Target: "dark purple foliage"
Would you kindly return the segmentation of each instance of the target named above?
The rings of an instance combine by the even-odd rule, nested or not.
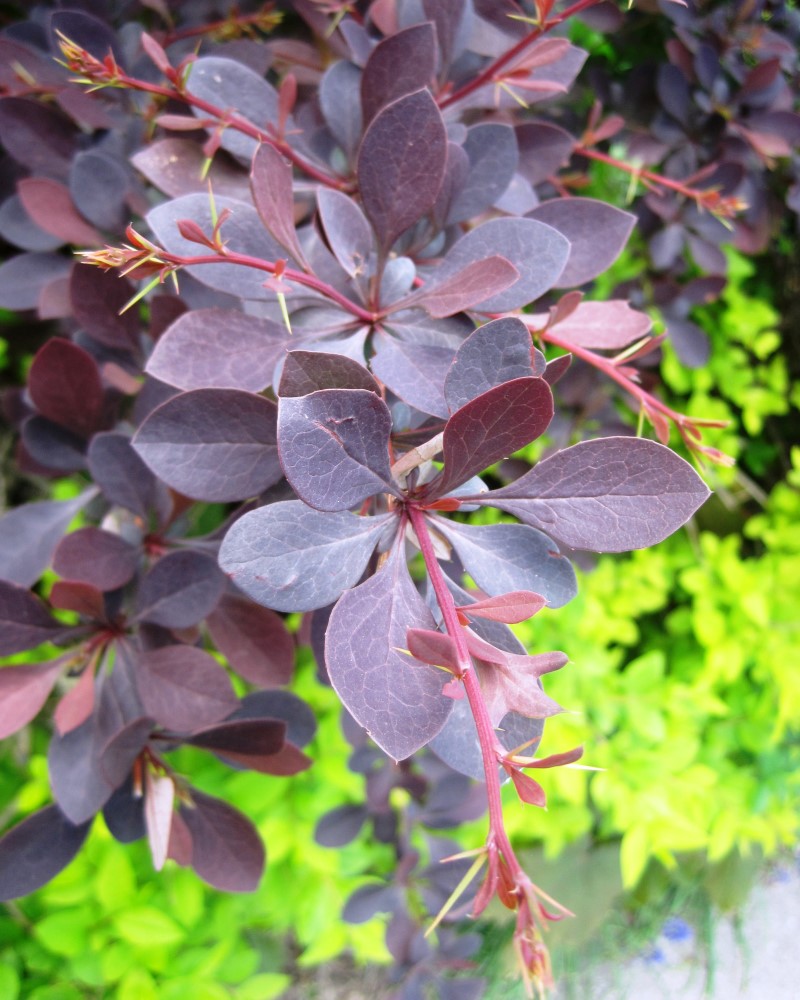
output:
[[[624,248],[637,216],[595,199],[563,196],[579,162],[626,123],[594,113],[583,141],[572,136],[552,104],[534,121],[519,104],[555,99],[571,87],[586,54],[552,31],[546,2],[541,30],[508,15],[524,8],[458,0],[401,4],[380,1],[329,18],[322,5],[297,4],[292,31],[308,40],[302,61],[265,45],[227,46],[198,35],[195,58],[179,34],[200,17],[179,2],[168,26],[157,3],[146,13],[152,36],[112,15],[57,9],[39,36],[69,67],[10,31],[0,35],[0,236],[20,252],[0,265],[0,305],[44,322],[24,388],[8,393],[22,473],[92,482],[73,500],[30,503],[0,517],[0,655],[12,655],[51,642],[72,650],[0,669],[0,736],[26,725],[58,690],[48,761],[55,803],[8,832],[0,847],[0,897],[32,892],[70,862],[98,811],[123,843],[147,836],[157,869],[170,857],[223,891],[254,891],[263,871],[265,851],[251,822],[224,803],[191,788],[170,769],[169,751],[188,743],[230,765],[282,777],[309,767],[314,714],[289,691],[298,637],[310,638],[323,676],[341,697],[354,770],[365,776],[365,800],[336,808],[317,825],[317,842],[338,848],[366,831],[395,849],[395,878],[357,890],[344,913],[352,921],[391,911],[386,943],[397,961],[398,997],[478,997],[481,982],[449,975],[468,968],[478,942],[448,927],[467,911],[460,901],[430,941],[421,934],[421,905],[436,913],[471,867],[468,859],[438,864],[458,847],[431,837],[423,860],[405,831],[412,822],[438,831],[480,815],[487,795],[499,803],[498,769],[540,805],[545,796],[510,752],[525,744],[533,756],[545,719],[559,711],[540,678],[567,662],[564,652],[526,653],[508,626],[575,596],[575,573],[557,545],[613,552],[654,544],[684,524],[709,493],[691,466],[660,443],[618,435],[552,448],[539,464],[506,460],[548,432],[569,354],[547,358],[551,344],[592,362],[636,394],[664,442],[666,421],[633,365],[654,346],[649,319],[620,292],[612,301],[583,301],[579,290],[612,265]],[[658,155],[674,155],[670,171],[700,169],[708,158],[679,153],[694,125],[693,88],[718,96],[744,115],[727,138],[770,156],[800,135],[776,66],[761,62],[723,94],[721,61],[707,63],[687,30],[641,99],[661,102]],[[718,264],[720,233],[693,205],[650,193],[636,211],[655,258],[673,272],[686,246],[703,269]],[[706,348],[687,315],[720,287],[683,281],[660,298],[676,343],[695,362]],[[727,196],[744,183],[736,155],[696,180]],[[497,874],[495,827],[487,845],[487,886],[523,918],[526,909]],[[469,513],[493,505],[522,523],[470,524]],[[502,848],[506,879],[529,885],[510,849]],[[76,265],[62,247],[101,245]],[[297,638],[282,616],[310,612]],[[631,350],[624,366],[594,352]],[[74,81],[76,74],[102,86],[93,97]],[[151,131],[140,120],[156,87]],[[61,578],[32,592],[48,568]],[[401,821],[395,788],[410,802]]]

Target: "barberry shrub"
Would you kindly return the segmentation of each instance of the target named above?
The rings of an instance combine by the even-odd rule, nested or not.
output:
[[[157,870],[170,858],[224,891],[253,891],[264,867],[264,846],[246,816],[195,788],[170,764],[170,752],[185,743],[266,775],[287,776],[309,767],[314,714],[289,690],[297,641],[313,646],[322,683],[331,683],[343,703],[353,767],[366,775],[367,801],[334,811],[317,828],[321,844],[345,844],[368,821],[399,858],[395,880],[358,889],[346,907],[346,920],[391,912],[386,941],[397,962],[398,996],[417,997],[429,986],[463,1000],[481,992],[477,977],[453,979],[477,948],[476,935],[455,933],[459,916],[480,914],[495,896],[516,915],[515,946],[526,981],[541,986],[550,976],[540,927],[564,911],[528,878],[505,832],[499,787],[510,779],[523,802],[542,807],[545,793],[530,772],[578,761],[580,748],[536,757],[544,719],[562,710],[545,693],[541,677],[567,664],[565,651],[525,651],[509,627],[575,596],[571,550],[617,552],[654,545],[686,523],[709,493],[693,467],[667,447],[672,426],[695,455],[723,458],[700,439],[704,422],[669,409],[641,380],[638,366],[663,340],[626,298],[585,302],[583,292],[622,252],[637,218],[613,204],[570,194],[557,175],[619,129],[594,108],[582,145],[554,120],[586,57],[564,28],[597,5],[429,0],[349,4],[305,1],[287,5],[148,4],[126,25],[109,4],[39,9],[0,36],[0,127],[6,153],[0,235],[20,251],[0,267],[0,304],[42,323],[26,386],[6,391],[5,410],[18,435],[16,474],[79,482],[74,498],[20,504],[0,519],[0,655],[27,657],[0,670],[0,736],[11,736],[54,702],[48,764],[55,803],[27,818],[0,840],[0,894],[7,899],[31,892],[57,874],[78,852],[97,813],[123,843],[147,836]],[[614,381],[659,440],[624,433],[569,443],[531,466],[513,455],[548,432],[554,413],[554,389],[573,356]],[[721,219],[741,206],[732,184],[709,186],[703,177],[661,186]],[[469,856],[431,832],[474,817],[489,805],[486,845]],[[390,801],[398,787],[416,803],[417,836],[398,824]]]

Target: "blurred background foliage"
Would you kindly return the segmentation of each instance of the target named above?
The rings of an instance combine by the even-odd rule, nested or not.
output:
[[[798,283],[793,234],[784,232],[764,256],[752,260],[728,250],[729,281],[718,302],[696,307],[690,316],[712,340],[707,367],[686,369],[666,344],[660,369],[671,405],[688,414],[730,421],[709,441],[738,460],[734,469],[706,469],[715,493],[694,523],[652,550],[598,558],[579,572],[579,596],[570,604],[517,628],[529,649],[565,649],[570,666],[548,678],[548,693],[571,711],[547,723],[543,754],[586,745],[585,762],[602,771],[555,769],[544,774],[548,811],[525,806],[506,788],[507,824],[539,883],[579,915],[553,932],[557,965],[601,932],[637,944],[631,927],[658,924],[674,907],[697,914],[740,906],[763,861],[797,844],[800,825],[800,684],[797,673],[800,623],[800,390],[795,322]],[[288,779],[231,771],[199,752],[190,766],[200,788],[238,805],[255,821],[267,844],[268,867],[261,889],[253,896],[224,896],[171,863],[155,874],[145,844],[119,845],[97,821],[85,851],[52,883],[26,899],[0,907],[0,996],[6,1000],[80,1000],[97,997],[131,1000],[266,1000],[282,994],[305,970],[347,955],[359,965],[387,961],[382,917],[355,926],[340,919],[343,905],[356,887],[393,867],[388,848],[363,833],[345,848],[329,850],[314,843],[314,825],[331,808],[363,799],[362,777],[344,767],[351,749],[341,733],[337,696],[317,682],[309,651],[301,653],[295,689],[318,713],[319,731],[308,751],[316,762],[310,771]],[[33,728],[0,745],[0,819],[3,826],[48,802],[44,733]],[[606,298],[618,283],[638,280],[645,267],[635,240],[594,294]],[[628,183],[598,167],[590,194],[618,202]],[[483,843],[482,820],[453,833],[467,848]],[[487,957],[503,931],[486,924]],[[0,371],[7,363],[6,342],[0,338]],[[599,39],[596,52],[609,59],[610,46]],[[591,44],[592,32],[581,31],[581,44]]]

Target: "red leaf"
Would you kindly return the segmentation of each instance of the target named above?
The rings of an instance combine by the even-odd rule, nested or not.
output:
[[[447,635],[437,631],[414,628],[410,628],[407,632],[408,649],[415,658],[427,664],[444,667],[455,673],[461,673],[453,640]]]
[[[546,797],[543,789],[535,780],[519,771],[515,768],[506,768],[508,772],[521,800],[526,803],[542,807],[546,806]]]
[[[0,739],[3,739],[21,729],[35,717],[43,706],[56,682],[64,663],[64,657],[42,664],[5,667],[0,670]]]
[[[92,713],[94,706],[94,672],[93,665],[89,664],[84,670],[77,682],[59,702],[53,716],[58,732],[62,736],[81,725]]]
[[[477,601],[471,604],[461,606],[456,610],[466,614],[510,624],[520,623],[535,615],[546,603],[545,598],[530,591],[514,591],[506,594]]]

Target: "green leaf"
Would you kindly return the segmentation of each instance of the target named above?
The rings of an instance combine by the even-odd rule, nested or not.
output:
[[[175,944],[185,939],[185,933],[173,919],[151,906],[141,906],[119,913],[114,919],[114,924],[121,938],[131,944],[146,948],[152,946]]]
[[[292,980],[289,975],[276,973],[265,973],[253,977],[240,987],[236,989],[234,995],[237,1000],[271,1000],[280,996],[291,984]]]
[[[650,849],[648,833],[646,827],[640,825],[631,827],[623,836],[620,854],[620,863],[623,882],[623,886],[627,889],[635,887],[645,870],[650,854]]]
[[[16,1000],[19,995],[20,987],[20,980],[16,970],[9,965],[0,965],[0,995],[6,1000]]]
[[[87,930],[91,917],[84,911],[76,909],[57,912],[45,917],[36,923],[33,934],[45,948],[52,953],[66,957],[78,956],[88,948],[88,937]]]
[[[159,1000],[158,991],[156,984],[148,972],[139,968],[134,968],[127,973],[120,983],[115,994],[116,1000]]]

